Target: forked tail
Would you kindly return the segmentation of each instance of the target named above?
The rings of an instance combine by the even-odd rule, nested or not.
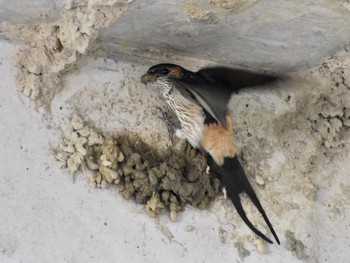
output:
[[[226,189],[228,195],[232,201],[237,211],[242,219],[253,232],[269,243],[274,243],[257,229],[254,226],[248,219],[244,210],[242,206],[239,194],[245,192],[261,214],[278,244],[280,244],[279,239],[270,222],[255,193],[247,178],[243,169],[236,156],[232,158],[225,158],[224,163],[221,167],[221,180]]]

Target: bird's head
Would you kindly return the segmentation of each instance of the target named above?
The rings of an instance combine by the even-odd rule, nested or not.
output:
[[[181,78],[184,71],[184,69],[178,65],[166,63],[164,64],[160,64],[153,66],[148,70],[146,74],[144,74],[141,78],[141,82],[145,84],[151,82],[155,82],[159,80],[179,79]]]

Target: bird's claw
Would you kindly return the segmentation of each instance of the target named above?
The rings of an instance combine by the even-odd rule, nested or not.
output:
[[[164,122],[167,128],[169,134],[172,139],[176,133],[177,129],[176,129],[174,124],[170,121],[168,114],[165,112],[163,112],[161,117],[157,117],[160,119]]]
[[[166,124],[168,130],[169,136],[170,139],[175,149],[180,149],[182,144],[185,140],[186,138],[184,133],[182,129],[179,129],[171,122],[169,117],[167,113],[165,112],[163,112],[161,117],[157,117],[160,119]]]

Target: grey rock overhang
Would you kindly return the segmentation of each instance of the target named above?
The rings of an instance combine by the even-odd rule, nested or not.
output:
[[[346,45],[350,40],[350,11],[342,1],[320,1],[314,0],[305,2],[300,0],[292,1],[247,1],[252,3],[243,7],[238,4],[226,8],[208,3],[217,1],[155,1],[135,1],[130,7],[115,23],[101,31],[100,39],[109,45],[109,49],[123,51],[134,48],[133,52],[141,53],[146,50],[157,50],[161,53],[175,54],[184,57],[188,56],[223,64],[254,68],[268,68],[286,70],[294,70],[300,68],[313,67]],[[199,12],[207,10],[211,15],[197,21],[192,19],[189,11],[194,10]],[[220,1],[224,2],[239,2],[243,5],[243,1]]]

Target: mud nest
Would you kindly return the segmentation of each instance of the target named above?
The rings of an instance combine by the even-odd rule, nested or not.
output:
[[[136,135],[121,135],[115,136],[99,134],[93,129],[86,126],[80,117],[74,115],[71,124],[71,128],[64,136],[61,143],[54,149],[56,158],[62,168],[67,168],[72,174],[81,171],[90,187],[104,188],[114,185],[124,198],[134,200],[140,204],[144,204],[146,213],[152,218],[168,210],[171,220],[176,221],[177,214],[187,204],[203,209],[208,208],[219,192],[220,188],[219,180],[210,175],[206,157],[187,143],[183,143],[180,150],[169,149],[164,151],[158,151],[144,142]]]

